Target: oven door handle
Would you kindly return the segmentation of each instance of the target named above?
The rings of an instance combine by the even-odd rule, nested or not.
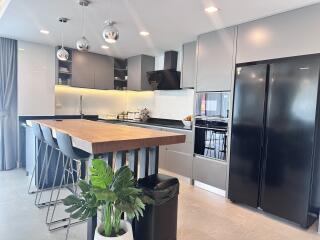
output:
[[[195,128],[205,129],[210,130],[223,131],[227,132],[229,130],[220,128],[215,128],[205,127],[195,126]]]

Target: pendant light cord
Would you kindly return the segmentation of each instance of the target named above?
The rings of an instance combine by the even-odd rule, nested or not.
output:
[[[82,11],[82,37],[86,36],[85,35],[85,8],[84,10],[85,6],[81,5]]]
[[[61,36],[62,48],[64,48],[64,22],[60,22],[62,23],[62,31]]]
[[[111,12],[112,0],[106,0],[106,21],[110,21],[111,19]]]

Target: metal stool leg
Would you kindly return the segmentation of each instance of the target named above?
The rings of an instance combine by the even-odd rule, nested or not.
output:
[[[71,216],[70,214],[68,221],[67,230],[65,240],[67,240],[69,236],[69,233],[71,225]],[[79,180],[79,175],[81,170],[81,166],[79,169],[79,164],[77,164],[77,171],[76,169],[77,173],[77,180]],[[72,179],[73,187],[75,187],[74,177],[72,173]],[[71,172],[73,173],[73,165],[71,160],[70,162],[70,166],[72,170]],[[77,194],[77,188],[76,186],[74,193],[76,196]]]
[[[75,171],[73,167],[73,160],[69,158],[68,157],[64,165],[64,172],[63,170],[64,175],[62,179],[61,180],[60,185],[56,199],[58,199],[60,195],[60,192],[62,187],[62,183],[65,183],[66,179],[66,172],[67,174],[67,181],[69,180],[70,176],[71,173],[72,175],[72,181],[73,189],[70,191],[77,195],[77,191],[78,187],[76,183],[75,184],[75,179],[73,174]],[[84,222],[85,220],[79,221],[72,223],[71,222],[71,218],[64,218],[59,220],[53,221],[53,219],[57,204],[57,202],[55,202],[53,211],[51,217],[49,225],[49,230],[52,231],[65,228],[70,228],[70,226]],[[53,223],[63,222],[67,221],[68,219],[68,224],[60,226],[54,228],[50,228]],[[79,171],[78,176],[80,176],[80,172]],[[69,168],[68,166],[69,164]]]
[[[39,207],[37,205],[37,200],[38,194],[41,190],[41,181],[43,177],[43,174],[47,164],[46,156],[47,154],[48,146],[46,143],[46,145],[43,161],[41,168],[40,177],[38,181],[38,185],[37,188],[38,188],[36,192],[36,197],[34,202],[35,206]],[[39,165],[39,160],[38,163]]]
[[[58,159],[57,164],[55,169],[55,173],[53,182],[51,190],[50,198],[49,200],[50,204],[48,206],[46,217],[46,223],[49,224],[48,219],[49,214],[51,205],[52,205],[52,199],[55,188],[55,185],[57,177],[59,166],[60,164],[61,152],[59,151]],[[61,177],[63,177],[62,175]]]
[[[52,231],[60,228],[62,227],[52,228],[51,229],[51,224],[59,222],[68,220],[66,219],[68,218],[61,219],[57,221],[53,221],[54,214],[56,210],[57,204],[60,194],[63,182],[65,181],[65,174],[67,167],[69,159],[67,158],[65,162],[64,161],[63,175],[60,181],[60,185],[59,186],[57,195],[55,201],[53,211],[51,216],[50,221],[48,225],[49,225],[49,230]]]
[[[33,194],[37,192],[35,191],[30,191],[33,179],[35,176],[36,168],[37,170],[39,156],[42,144],[42,141],[40,141],[39,147],[37,149],[37,154],[35,160],[35,162],[31,178],[28,189],[28,194]]]
[[[46,180],[48,176],[48,173],[49,167],[51,163],[53,151],[54,150],[52,147],[49,155],[49,159],[48,160],[44,172],[45,170],[45,174],[43,178],[44,179],[40,179],[40,184],[42,180],[42,182],[41,186],[40,191],[37,192],[35,202],[37,207],[42,208],[42,207],[46,207],[51,202],[47,202],[41,203],[40,204],[43,191],[50,190],[48,189],[44,189],[44,187]],[[39,199],[38,197],[39,195]]]
[[[67,226],[67,230],[65,240],[68,240],[70,228],[73,225],[81,223],[86,221],[88,220],[82,220],[72,223],[71,222],[71,216],[69,216],[69,218]],[[85,162],[75,160],[77,164],[76,167],[77,178],[77,182],[81,180],[81,166],[82,164],[86,164],[86,162],[84,163]],[[74,194],[77,195],[78,195],[78,186],[74,181],[74,176],[72,176],[73,186],[74,184],[75,188]],[[73,166],[71,163],[72,173],[73,171]]]

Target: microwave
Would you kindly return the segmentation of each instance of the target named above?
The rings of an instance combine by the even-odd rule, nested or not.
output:
[[[219,92],[201,92],[197,93],[196,98],[196,117],[217,118],[225,119],[229,118],[230,98],[230,92],[228,91],[221,91]]]

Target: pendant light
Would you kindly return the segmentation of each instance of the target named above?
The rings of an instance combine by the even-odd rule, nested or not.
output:
[[[116,42],[119,38],[119,33],[118,29],[114,26],[115,24],[115,22],[109,19],[108,18],[105,22],[105,26],[103,30],[102,35],[104,39],[107,43],[116,43]],[[110,5],[109,12],[111,12],[111,0],[110,1]]]
[[[87,0],[79,0],[79,5],[81,6],[82,10],[82,38],[80,39],[76,42],[76,46],[79,51],[81,51],[85,52],[89,50],[89,42],[85,36],[85,6],[86,8],[89,4],[89,1]]]
[[[108,43],[116,43],[119,37],[119,33],[118,29],[113,25],[116,23],[110,20],[106,20],[105,23],[106,25],[104,29],[103,30],[103,36],[104,40]]]
[[[62,61],[67,61],[69,57],[69,55],[68,51],[64,48],[63,37],[63,30],[62,28],[61,38],[62,42],[61,47],[57,52],[56,54],[58,59]],[[65,22],[66,24],[69,19],[62,17],[60,19],[59,17],[59,22],[64,24]]]

